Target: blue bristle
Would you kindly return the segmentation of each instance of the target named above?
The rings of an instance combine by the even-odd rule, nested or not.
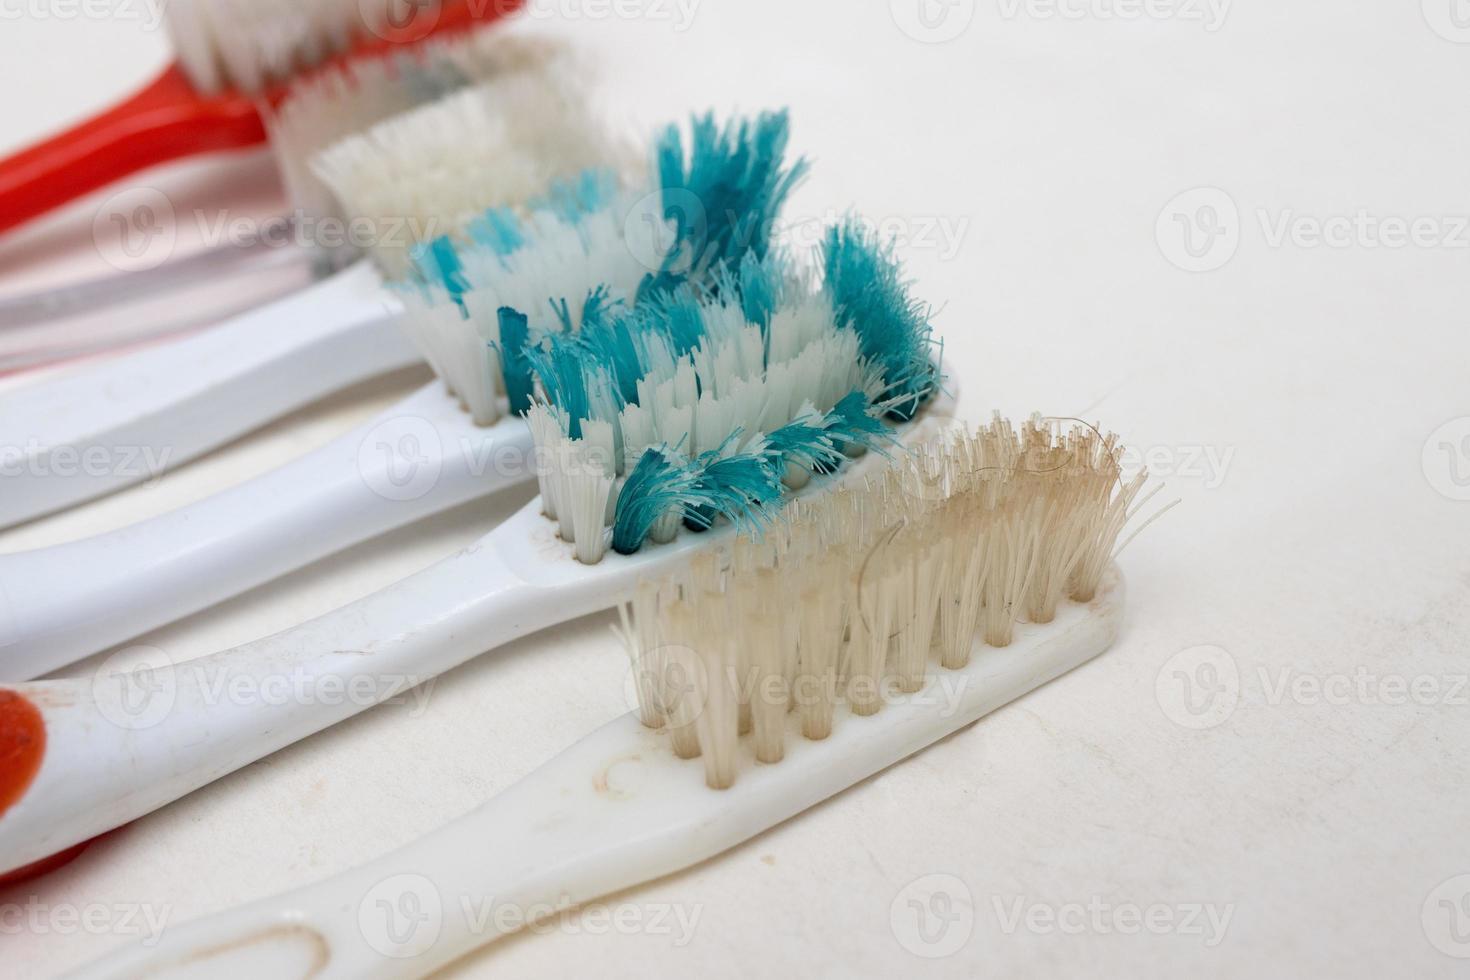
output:
[[[781,473],[771,457],[764,453],[742,453],[724,455],[729,443],[739,437],[737,432],[731,436],[726,445],[702,455],[695,463],[698,479],[698,489],[709,498],[709,503],[699,507],[690,507],[686,513],[685,526],[696,532],[709,529],[717,516],[726,516],[737,528],[748,529],[762,526],[783,496]]]
[[[635,318],[619,306],[608,315],[589,319],[584,316],[584,323],[578,337],[589,358],[605,367],[617,386],[620,400],[627,404],[636,404],[638,396],[637,384],[645,375],[646,369],[641,356]]]
[[[548,211],[569,224],[579,224],[589,215],[606,208],[613,203],[617,195],[618,179],[616,172],[606,168],[589,168],[573,177],[554,180],[544,195],[530,202],[529,207],[534,211]]]
[[[764,330],[769,329],[771,318],[782,302],[790,267],[789,257],[772,252],[763,258],[758,258],[752,250],[746,253],[739,263],[738,292],[747,321],[759,325]]]
[[[628,555],[636,553],[642,546],[656,522],[672,509],[684,510],[705,505],[708,500],[700,489],[698,475],[684,460],[664,448],[646,450],[628,477],[617,499],[611,546],[618,553]]]
[[[498,311],[499,333],[499,350],[505,389],[509,403],[509,410],[512,415],[521,415],[530,410],[534,388],[534,382],[527,350],[529,343],[529,322],[526,316],[508,307],[501,307]]]
[[[853,391],[846,396],[824,417],[823,427],[828,435],[839,448],[854,446],[882,451],[882,444],[892,439],[892,433],[882,422],[879,410],[874,409],[862,391]]]
[[[499,257],[503,257],[513,254],[526,246],[528,233],[521,219],[509,208],[491,208],[469,223],[467,230],[473,243]]]
[[[591,408],[586,371],[587,365],[581,349],[572,337],[553,337],[527,349],[525,355],[533,371],[540,380],[549,402],[563,411],[569,422],[567,434],[571,439],[580,439],[582,434],[582,421],[588,419]]]
[[[441,236],[414,246],[410,253],[410,257],[420,277],[428,284],[444,288],[456,303],[461,303],[463,294],[470,288],[455,244],[449,236]]]
[[[733,263],[749,250],[761,259],[770,247],[775,221],[789,194],[809,170],[806,160],[798,160],[788,168],[784,166],[789,137],[789,115],[783,111],[763,113],[753,122],[742,119],[720,129],[712,113],[693,118],[687,155],[679,128],[670,125],[656,145],[656,164],[665,200],[665,218],[675,223],[676,242],[658,273],[645,279],[640,298],[669,291],[685,278],[702,276],[721,262]]]
[[[857,332],[864,357],[881,368],[886,388],[882,400],[890,403],[889,416],[901,422],[911,419],[933,392],[938,381],[930,359],[931,333],[926,306],[911,297],[891,246],[879,244],[858,221],[851,219],[829,230],[823,250],[826,283],[840,324]]]
[[[778,429],[766,436],[766,450],[783,466],[792,464],[813,472],[832,472],[841,464],[843,456],[822,424],[811,424],[816,420],[802,419]]]

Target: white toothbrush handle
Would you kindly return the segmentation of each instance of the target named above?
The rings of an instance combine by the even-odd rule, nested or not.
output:
[[[1113,568],[1091,604],[1064,604],[1052,625],[1023,625],[1007,649],[987,648],[977,640],[969,666],[957,671],[934,670],[924,690],[864,718],[840,708],[832,735],[819,743],[801,739],[799,714],[789,715],[786,759],[777,765],[758,764],[746,739],[734,787],[723,792],[706,789],[702,761],[675,759],[664,736],[643,728],[632,714],[622,717],[580,742],[475,811],[389,855],[297,891],[166,930],[152,948],[132,948],[77,972],[77,980],[103,980],[161,975],[184,968],[215,980],[401,978],[423,976],[541,916],[620,891],[704,861],[854,785],[1091,659],[1111,645],[1121,625],[1125,588]],[[692,919],[675,908],[673,917],[687,925]]]
[[[106,535],[31,552],[0,556],[0,681],[18,681],[37,677],[209,606],[381,533],[531,478],[532,437],[522,419],[507,417],[494,427],[479,430],[436,383],[332,443],[263,476],[176,511]]]
[[[385,289],[371,264],[362,262],[294,295],[195,334],[108,361],[66,377],[17,390],[0,400],[0,471],[4,472],[5,493],[0,495],[0,527],[23,522],[150,479],[289,412],[350,385],[420,360],[395,323],[402,307]]]
[[[526,633],[615,604],[624,592],[607,592],[607,574],[564,586],[527,584],[496,548],[494,534],[477,545],[384,590],[289,631],[218,654],[177,664],[152,664],[150,669],[12,686],[11,690],[35,707],[45,731],[44,756],[23,797],[0,816],[0,873],[21,867],[124,824],[248,764],[337,723]],[[533,503],[500,529],[526,539],[528,525],[555,534]],[[4,770],[15,762],[0,754],[0,781],[24,777]],[[561,548],[547,566],[574,565]]]

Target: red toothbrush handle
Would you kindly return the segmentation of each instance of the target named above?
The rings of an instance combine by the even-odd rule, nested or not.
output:
[[[194,154],[249,147],[265,142],[267,134],[255,101],[237,92],[205,97],[197,93],[180,67],[173,65],[138,95],[73,129],[0,162],[0,233],[143,169]],[[414,44],[431,35],[444,37],[508,15],[523,6],[525,0],[445,0],[441,3],[416,0],[412,15],[406,23],[378,28],[370,39],[361,39],[351,52],[329,60],[327,65],[340,64],[352,58],[383,54],[395,48]],[[283,82],[259,97],[275,106],[289,91]]]
[[[0,161],[0,232],[145,168],[195,153],[247,147],[265,142],[266,132],[258,110],[250,98],[235,93],[202,99],[178,66],[172,66],[141,92],[115,108],[45,142]]]

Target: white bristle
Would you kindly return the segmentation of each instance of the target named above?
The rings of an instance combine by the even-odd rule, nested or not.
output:
[[[721,449],[725,455],[747,451],[760,442],[764,433],[832,409],[843,396],[855,390],[877,391],[883,386],[877,370],[860,356],[859,340],[853,331],[838,327],[829,301],[809,297],[793,299],[795,314],[783,319],[782,340],[767,363],[761,327],[746,322],[741,306],[711,298],[701,305],[707,332],[700,345],[680,358],[659,359],[638,385],[638,404],[600,412],[595,398],[592,411],[599,420],[612,423],[612,444],[623,449],[616,458],[623,474],[651,447],[665,446],[690,459]],[[554,430],[533,430],[541,457],[554,469],[576,458],[579,442],[568,439],[565,424]],[[666,543],[676,535],[683,516],[675,510],[656,522],[648,535],[656,543]],[[574,541],[558,498],[547,513],[561,516],[562,537]],[[555,494],[566,492],[568,477],[554,473],[546,482]],[[589,385],[589,391],[610,397],[612,385]],[[805,276],[794,288],[815,288]]]
[[[565,72],[529,70],[488,81],[395,117],[336,144],[314,158],[313,172],[331,189],[344,212],[351,218],[375,223],[371,250],[389,276],[400,278],[408,271],[408,251],[417,241],[458,232],[489,208],[520,204],[544,192],[556,177],[569,177],[591,167],[626,170],[635,155],[601,125],[589,103],[586,88]]]
[[[716,574],[679,572],[660,582],[644,584],[626,618],[624,635],[633,657],[644,655],[638,645],[676,636],[695,651],[683,655],[698,662],[693,699],[716,714],[694,725],[709,786],[723,789],[733,781],[741,732],[732,715],[748,714],[757,760],[777,763],[783,755],[788,710],[800,711],[804,737],[818,740],[831,734],[835,704],[844,699],[857,716],[882,711],[889,697],[923,690],[929,670],[965,667],[978,631],[988,645],[1006,645],[1016,623],[1042,592],[1041,614],[1048,615],[1051,596],[1088,602],[1096,591],[1102,563],[1114,557],[1129,508],[1147,475],[1123,485],[1117,440],[1088,427],[1062,433],[1034,419],[1018,431],[1000,419],[973,433],[950,434],[901,458],[862,484],[798,500],[762,539],[739,538],[703,559]],[[641,714],[650,728],[669,724],[668,714],[651,702]],[[692,757],[686,738],[680,756]]]
[[[525,36],[508,26],[472,32],[450,40],[432,40],[379,57],[357,59],[314,75],[292,86],[289,97],[273,112],[265,113],[273,146],[292,204],[308,219],[341,218],[331,190],[310,170],[313,157],[335,144],[376,124],[470,86],[517,74],[569,76],[588,82],[584,58],[574,57],[565,45],[546,38]]]
[[[403,327],[431,367],[461,403],[476,425],[489,426],[501,417],[502,372],[498,348],[498,325],[493,315],[476,317],[467,324],[459,310],[446,296],[435,301],[416,291],[405,291]]]
[[[206,95],[232,88],[253,94],[349,49],[359,39],[374,39],[386,26],[387,4],[369,4],[356,0],[166,0],[163,12],[179,61],[195,88]],[[381,13],[368,16],[381,5]]]
[[[595,284],[607,287],[609,300],[630,302],[648,270],[626,243],[622,218],[633,200],[646,192],[630,191],[602,211],[585,216],[576,224],[542,211],[528,218],[530,244],[507,256],[470,247],[461,252],[468,289],[462,296],[463,312],[442,287],[404,290],[406,312],[401,326],[451,392],[464,402],[479,424],[490,424],[499,417],[503,380],[499,355],[499,310],[506,306],[525,313],[532,336],[560,328],[551,302],[567,299],[573,328],[580,328],[581,301]]]

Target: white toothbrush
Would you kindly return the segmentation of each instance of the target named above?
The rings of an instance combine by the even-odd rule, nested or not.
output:
[[[497,939],[537,910],[558,912],[686,868],[720,854],[923,749],[1102,653],[1114,642],[1121,624],[1125,592],[1121,577],[1112,572],[1091,604],[1064,606],[1050,625],[1022,627],[1008,648],[976,647],[969,667],[930,678],[929,687],[908,702],[888,705],[874,717],[857,717],[840,708],[832,736],[820,742],[802,741],[796,714],[789,715],[788,755],[780,765],[757,764],[750,746],[742,746],[737,783],[727,791],[706,788],[700,761],[677,758],[664,735],[644,727],[635,712],[598,730],[473,812],[442,829],[379,859],[299,890],[165,930],[152,948],[134,947],[70,974],[78,980],[198,973],[220,980],[252,980],[265,974],[281,980],[359,980],[422,977]],[[951,715],[939,712],[933,705],[950,691],[962,691]],[[509,915],[483,914],[486,908],[509,909]]]
[[[152,479],[295,409],[359,382],[420,361],[420,355],[397,328],[403,305],[384,285],[379,269],[364,259],[299,293],[185,338],[165,343],[5,395],[0,415],[0,446],[7,447],[5,493],[0,496],[0,528],[22,523]],[[370,181],[387,179],[397,191],[371,197],[384,211],[350,211],[352,218],[373,223],[373,256],[390,274],[400,272],[415,230],[436,234],[453,230],[461,216],[525,200],[542,190],[552,177],[608,161],[609,143],[581,100],[580,76],[559,49],[500,37],[436,47],[417,75],[407,71],[418,60],[396,59],[391,77],[365,64],[340,70],[305,88],[274,123],[282,165],[312,219],[344,220],[325,211],[329,191],[304,176],[306,162],[294,158],[318,150],[323,133],[334,134],[424,100],[447,86],[418,85],[418,79],[441,76],[446,63],[463,79],[483,82],[377,124],[363,137],[383,149]],[[349,167],[333,171],[346,190],[358,190]],[[520,117],[535,118],[541,131],[528,134]],[[424,159],[443,161],[431,175],[422,174]],[[427,185],[414,194],[414,177]]]
[[[34,551],[0,556],[0,682],[38,677],[205,608],[382,533],[535,477],[534,445],[523,419],[507,417],[488,427],[476,426],[457,400],[434,383],[329,444],[267,474],[183,508],[107,534]]]
[[[515,250],[503,254],[486,246],[462,246],[469,282],[463,300],[469,319],[442,289],[437,304],[412,294],[403,324],[457,398],[432,385],[331,444],[258,479],[176,511],[100,537],[0,558],[0,681],[34,678],[232,596],[356,543],[423,517],[538,476],[530,433],[519,419],[504,419],[498,315],[506,307],[528,312],[526,329],[542,333],[561,327],[552,304],[599,290],[604,302],[632,304],[640,286],[680,239],[672,228],[653,252],[627,240],[628,230],[653,227],[638,215],[662,222],[662,192],[646,188],[618,192],[611,172],[590,172],[553,190],[554,200],[535,207],[523,221],[502,213],[499,226],[518,221]],[[586,212],[570,215],[560,193],[579,194]],[[736,159],[749,148],[744,142],[731,144],[724,158]],[[785,120],[773,117],[772,132],[784,134]],[[699,165],[714,164],[721,151],[711,150]],[[753,183],[764,185],[765,170],[756,168]],[[768,165],[781,174],[779,154]]]
[[[420,361],[420,356],[395,325],[402,305],[385,290],[372,264],[363,261],[299,293],[196,334],[129,354],[57,379],[21,388],[3,397],[0,443],[12,448],[6,461],[5,492],[0,495],[0,527],[21,523],[151,479],[272,420],[355,383]]]
[[[860,279],[832,270],[821,285],[797,274],[784,257],[739,263],[739,283],[721,276],[719,296],[698,285],[614,316],[610,307],[573,334],[549,336],[539,380],[548,392],[599,391],[596,397],[535,403],[529,427],[546,462],[542,496],[471,549],[360,602],[279,635],[210,657],[151,670],[15,686],[11,698],[34,707],[46,744],[35,774],[21,774],[30,756],[0,744],[0,786],[30,786],[0,818],[0,874],[80,843],[516,637],[623,602],[639,580],[718,544],[725,533],[675,535],[666,518],[754,520],[781,502],[781,485],[830,487],[843,455],[886,438],[917,440],[950,415],[951,400],[930,398],[939,372],[928,360],[928,323],[907,293],[892,255],[860,235],[834,229],[826,254],[841,252]],[[613,461],[557,429],[583,413],[581,436],[620,444],[630,463],[613,509]],[[890,428],[878,419],[898,410],[886,395],[896,387],[909,389],[927,409],[917,419]],[[619,407],[610,397],[609,364],[631,370],[637,360],[639,400]],[[671,428],[715,450],[680,460],[668,448]],[[754,133],[786,125],[779,114],[718,142],[737,150]],[[862,305],[868,314],[861,326],[844,326],[839,310]],[[676,359],[668,345],[681,339],[691,345]],[[757,140],[778,158],[780,140]],[[740,169],[747,155],[736,151],[726,157]],[[857,479],[879,453],[853,467]],[[673,542],[640,552],[647,540]],[[563,360],[564,344],[581,352]],[[559,529],[545,518],[558,510]]]
[[[445,383],[432,384],[325,446],[260,477],[180,509],[107,534],[34,551],[0,556],[0,682],[35,678],[271,580],[325,556],[418,519],[538,477],[531,435],[522,418],[505,416],[493,322],[479,332],[452,307],[433,313],[412,297],[413,320],[398,325],[417,338],[459,394],[448,394]],[[475,298],[487,306],[490,321],[503,303],[534,310],[537,322],[551,319],[551,300],[586,293],[601,282],[613,299],[630,298],[648,271],[623,241],[624,217],[633,200],[650,199],[647,191],[632,191],[577,224],[531,215],[537,231]],[[438,346],[423,334],[445,313],[458,343]]]
[[[295,977],[418,977],[533,920],[690,866],[734,846],[901,760],[1104,651],[1121,628],[1124,592],[1120,574],[1108,562],[1127,510],[1118,506],[1116,443],[1090,432],[1055,440],[1032,425],[1019,438],[1001,423],[980,433],[921,448],[915,459],[877,472],[860,488],[794,504],[776,541],[743,541],[641,588],[625,637],[637,661],[641,711],[607,725],[478,810],[395,853],[316,885],[167,931],[153,948],[133,949],[81,971],[81,977],[122,977],[187,968],[231,978],[270,973]],[[1020,607],[1045,625],[1015,623]],[[994,632],[1001,647],[979,639]]]
[[[468,549],[380,592],[289,631],[204,658],[102,677],[15,685],[10,689],[38,710],[45,730],[44,756],[23,797],[0,816],[0,873],[23,867],[138,818],[241,767],[307,737],[518,637],[629,601],[640,580],[660,575],[715,547],[730,531],[686,536],[628,557],[610,553],[600,564],[582,565],[545,515],[539,498]],[[905,442],[933,436],[954,407],[947,399],[902,431]],[[881,461],[873,455],[843,473],[854,481]],[[818,478],[806,492],[821,490],[830,482]],[[345,696],[355,683],[359,695]]]

